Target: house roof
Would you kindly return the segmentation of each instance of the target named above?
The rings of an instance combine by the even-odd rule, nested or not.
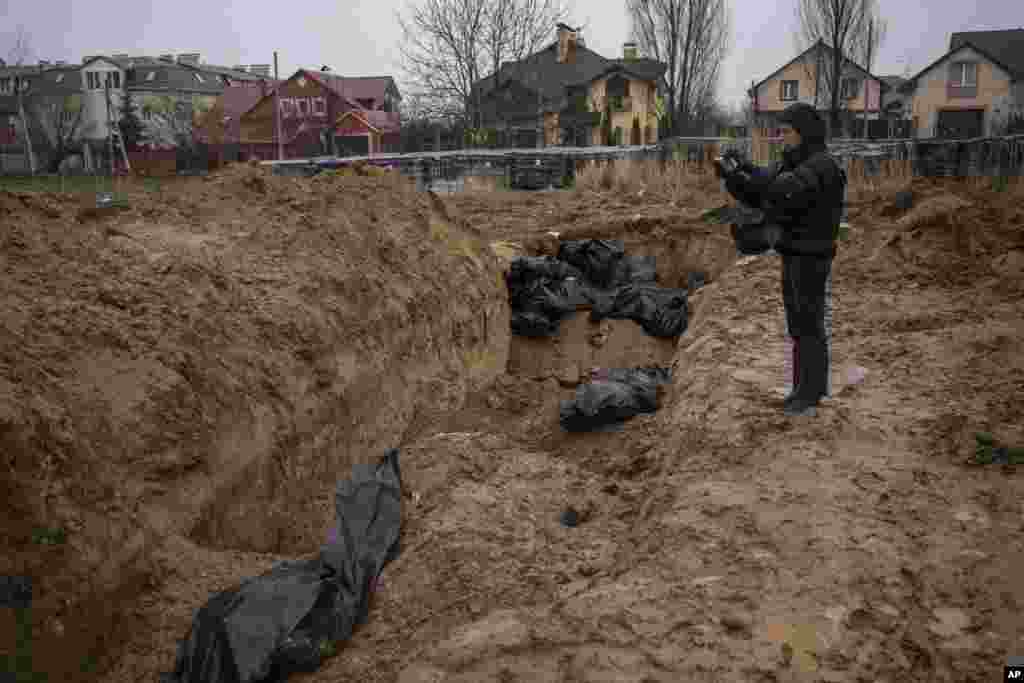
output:
[[[301,73],[319,83],[325,88],[344,100],[347,104],[353,108],[362,108],[359,104],[354,101],[348,93],[346,86],[347,79],[341,76],[324,72],[300,69],[287,80],[294,78]]]
[[[632,62],[620,60],[614,60],[604,69],[587,80],[566,85],[580,85],[587,84],[613,73],[624,73],[641,80],[656,81],[664,72],[667,67],[663,64],[652,60],[647,60],[650,64],[639,64],[638,61]]]
[[[985,49],[964,38],[957,41],[956,46],[925,67],[907,81],[902,87],[906,89],[913,87],[922,76],[947,60],[957,53],[965,49],[972,49],[980,54],[991,62],[1009,73],[1014,80],[1024,78],[1024,73],[1017,71],[1011,66],[1001,61],[1002,60],[991,54]]]
[[[376,132],[381,132],[380,128],[368,116],[371,112],[365,110],[351,109],[338,116],[335,122],[336,127],[338,125],[347,118],[354,118],[358,119],[366,126]]]
[[[368,99],[383,100],[388,89],[392,89],[396,93],[400,95],[397,85],[391,76],[366,76],[362,77],[336,76],[324,72],[316,71],[315,73],[332,76],[340,81],[341,87],[346,96],[352,99]]]
[[[627,71],[644,80],[652,80],[656,81],[662,77],[667,69],[667,64],[648,58],[640,58],[631,60],[620,59],[612,60],[614,64],[623,66]]]
[[[244,113],[253,108],[263,97],[265,93],[271,90],[272,86],[263,87],[260,83],[246,83],[226,87],[222,94],[221,104],[224,115],[236,120]]]
[[[400,123],[397,115],[392,113],[381,111],[364,111],[360,112],[371,125],[383,133],[397,133],[400,129]]]
[[[897,89],[907,82],[908,79],[902,76],[894,75],[889,75],[887,76],[879,76],[878,78],[891,89]]]
[[[817,49],[832,50],[821,38],[819,40],[785,64],[760,81],[755,84],[747,91],[750,97],[759,87],[779,74],[790,66],[804,58],[808,54]],[[889,88],[888,84],[882,79],[872,74],[868,71],[848,58],[843,58],[848,66],[852,66],[865,75],[881,83],[884,88]]]
[[[1024,78],[1024,28],[1004,30],[958,32],[952,33],[950,41],[950,50],[954,50],[965,44],[970,44],[1006,67],[1014,78]]]
[[[549,101],[561,98],[567,86],[590,82],[616,63],[583,46],[577,45],[573,61],[558,63],[557,58],[558,43],[554,42],[542,50],[516,62],[509,62],[502,65],[498,72],[479,81],[477,86],[484,96],[494,89],[496,83],[500,85],[509,79],[518,80],[526,87],[539,93],[544,100]]]
[[[322,72],[303,69],[299,69],[289,77],[269,87],[266,93],[261,95],[246,109],[239,113],[239,117],[253,110],[267,97],[272,97],[280,86],[301,76],[315,81],[323,87],[340,98],[352,109],[363,109],[360,105],[343,94],[342,77]]]

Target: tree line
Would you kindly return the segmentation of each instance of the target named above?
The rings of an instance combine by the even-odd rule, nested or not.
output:
[[[404,119],[427,128],[426,120],[442,126],[448,135],[458,128],[471,138],[480,125],[481,90],[473,85],[497,73],[504,63],[514,63],[546,47],[553,40],[556,22],[567,22],[572,9],[560,0],[421,0],[410,4],[397,16],[402,32],[401,54],[407,100]],[[624,0],[630,28],[627,37],[637,44],[643,56],[663,62],[667,68],[658,85],[663,104],[659,111],[662,136],[698,133],[706,120],[734,117],[741,112],[731,111],[727,117],[718,92],[723,62],[733,46],[729,0]],[[879,12],[878,0],[796,0],[796,48],[800,52],[821,40],[834,49],[819,71],[832,131],[837,131],[845,103],[839,86],[847,59],[870,71],[887,28]],[[749,101],[740,108],[749,120],[752,113]]]

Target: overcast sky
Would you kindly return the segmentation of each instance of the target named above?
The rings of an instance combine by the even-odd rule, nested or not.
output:
[[[130,0],[0,0],[0,56],[7,57],[14,34],[4,33],[22,25],[31,38],[35,59],[80,61],[83,55],[110,53],[152,54],[199,52],[205,62],[222,65],[272,63],[274,50],[279,51],[279,70],[286,75],[300,67],[318,68],[325,63],[342,75],[393,75],[400,81],[397,45],[402,35],[395,21],[395,12],[408,6],[408,0],[311,0],[261,3],[238,0]],[[875,66],[875,74],[887,75],[919,70],[944,53],[953,31],[1024,27],[1024,0],[880,0],[882,16],[889,21],[888,33]],[[729,57],[723,67],[720,92],[722,101],[737,103],[752,80],[761,80],[796,55],[794,40],[796,0],[728,0],[732,14],[733,38]],[[607,57],[621,57],[622,43],[628,39],[624,0],[575,0],[571,24],[586,25],[584,36],[590,48]]]

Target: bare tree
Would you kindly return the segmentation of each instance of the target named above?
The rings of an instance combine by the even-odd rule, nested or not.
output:
[[[196,127],[213,107],[213,100],[199,99],[191,102],[168,95],[144,97],[141,107],[146,119],[143,123],[142,139],[145,143],[162,147],[174,147],[189,150],[194,149],[196,141],[195,136]]]
[[[632,36],[645,55],[668,64],[661,84],[668,100],[669,134],[675,134],[690,127],[714,99],[722,62],[728,51],[730,35],[730,17],[725,0],[627,0],[627,11],[630,18]]]
[[[867,72],[872,72],[874,62],[877,57],[878,50],[884,41],[887,33],[888,22],[878,15],[877,2],[873,2],[867,17],[865,28],[860,37],[859,58],[860,63]]]
[[[22,130],[26,146],[26,151],[31,174],[34,175],[36,170],[36,162],[25,104],[25,94],[28,82],[22,73],[13,79],[17,99]],[[25,66],[34,54],[30,39],[23,26],[19,26],[15,33],[14,44],[10,50],[8,62],[11,66],[20,67]]]
[[[46,164],[48,173],[60,172],[62,163],[65,159],[79,150],[81,129],[84,109],[81,94],[68,94],[70,95],[34,96],[29,98],[26,106],[27,112],[38,122],[39,127],[46,139],[52,152]]]
[[[568,8],[559,0],[488,0],[488,13],[484,36],[483,50],[489,73],[494,79],[493,87],[499,87],[501,67],[506,63],[519,64],[529,55],[539,50],[550,37],[554,26],[568,17]],[[521,77],[521,72],[515,70],[510,76]],[[473,93],[478,97],[483,93],[479,87]],[[497,115],[500,123],[502,111],[498,107]]]
[[[828,103],[830,130],[833,135],[841,129],[841,111],[845,105],[842,89],[842,79],[847,63],[864,55],[864,47],[869,41],[864,39],[875,16],[875,0],[799,0],[797,10],[799,25],[798,43],[804,47],[816,45],[815,63],[816,103],[822,96]],[[876,49],[879,40],[876,34],[872,50]]]
[[[478,86],[485,74],[498,72],[504,62],[519,60],[537,50],[552,33],[555,23],[567,13],[559,0],[423,0],[417,5],[410,5],[406,16],[397,16],[403,35],[401,53],[410,93],[419,97],[422,107],[435,117],[465,116],[475,123],[483,91]]]
[[[408,80],[412,85],[412,94],[420,96],[424,104],[437,112],[448,111],[458,108],[468,111],[471,105],[472,86],[481,78],[483,66],[484,32],[488,19],[488,0],[423,0],[422,5],[410,7],[408,18],[399,16],[398,21],[404,37],[400,50]]]

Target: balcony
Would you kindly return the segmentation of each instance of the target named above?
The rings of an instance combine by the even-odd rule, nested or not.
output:
[[[947,83],[947,98],[952,99],[961,98],[973,98],[977,97],[977,84],[963,85],[961,84]]]

